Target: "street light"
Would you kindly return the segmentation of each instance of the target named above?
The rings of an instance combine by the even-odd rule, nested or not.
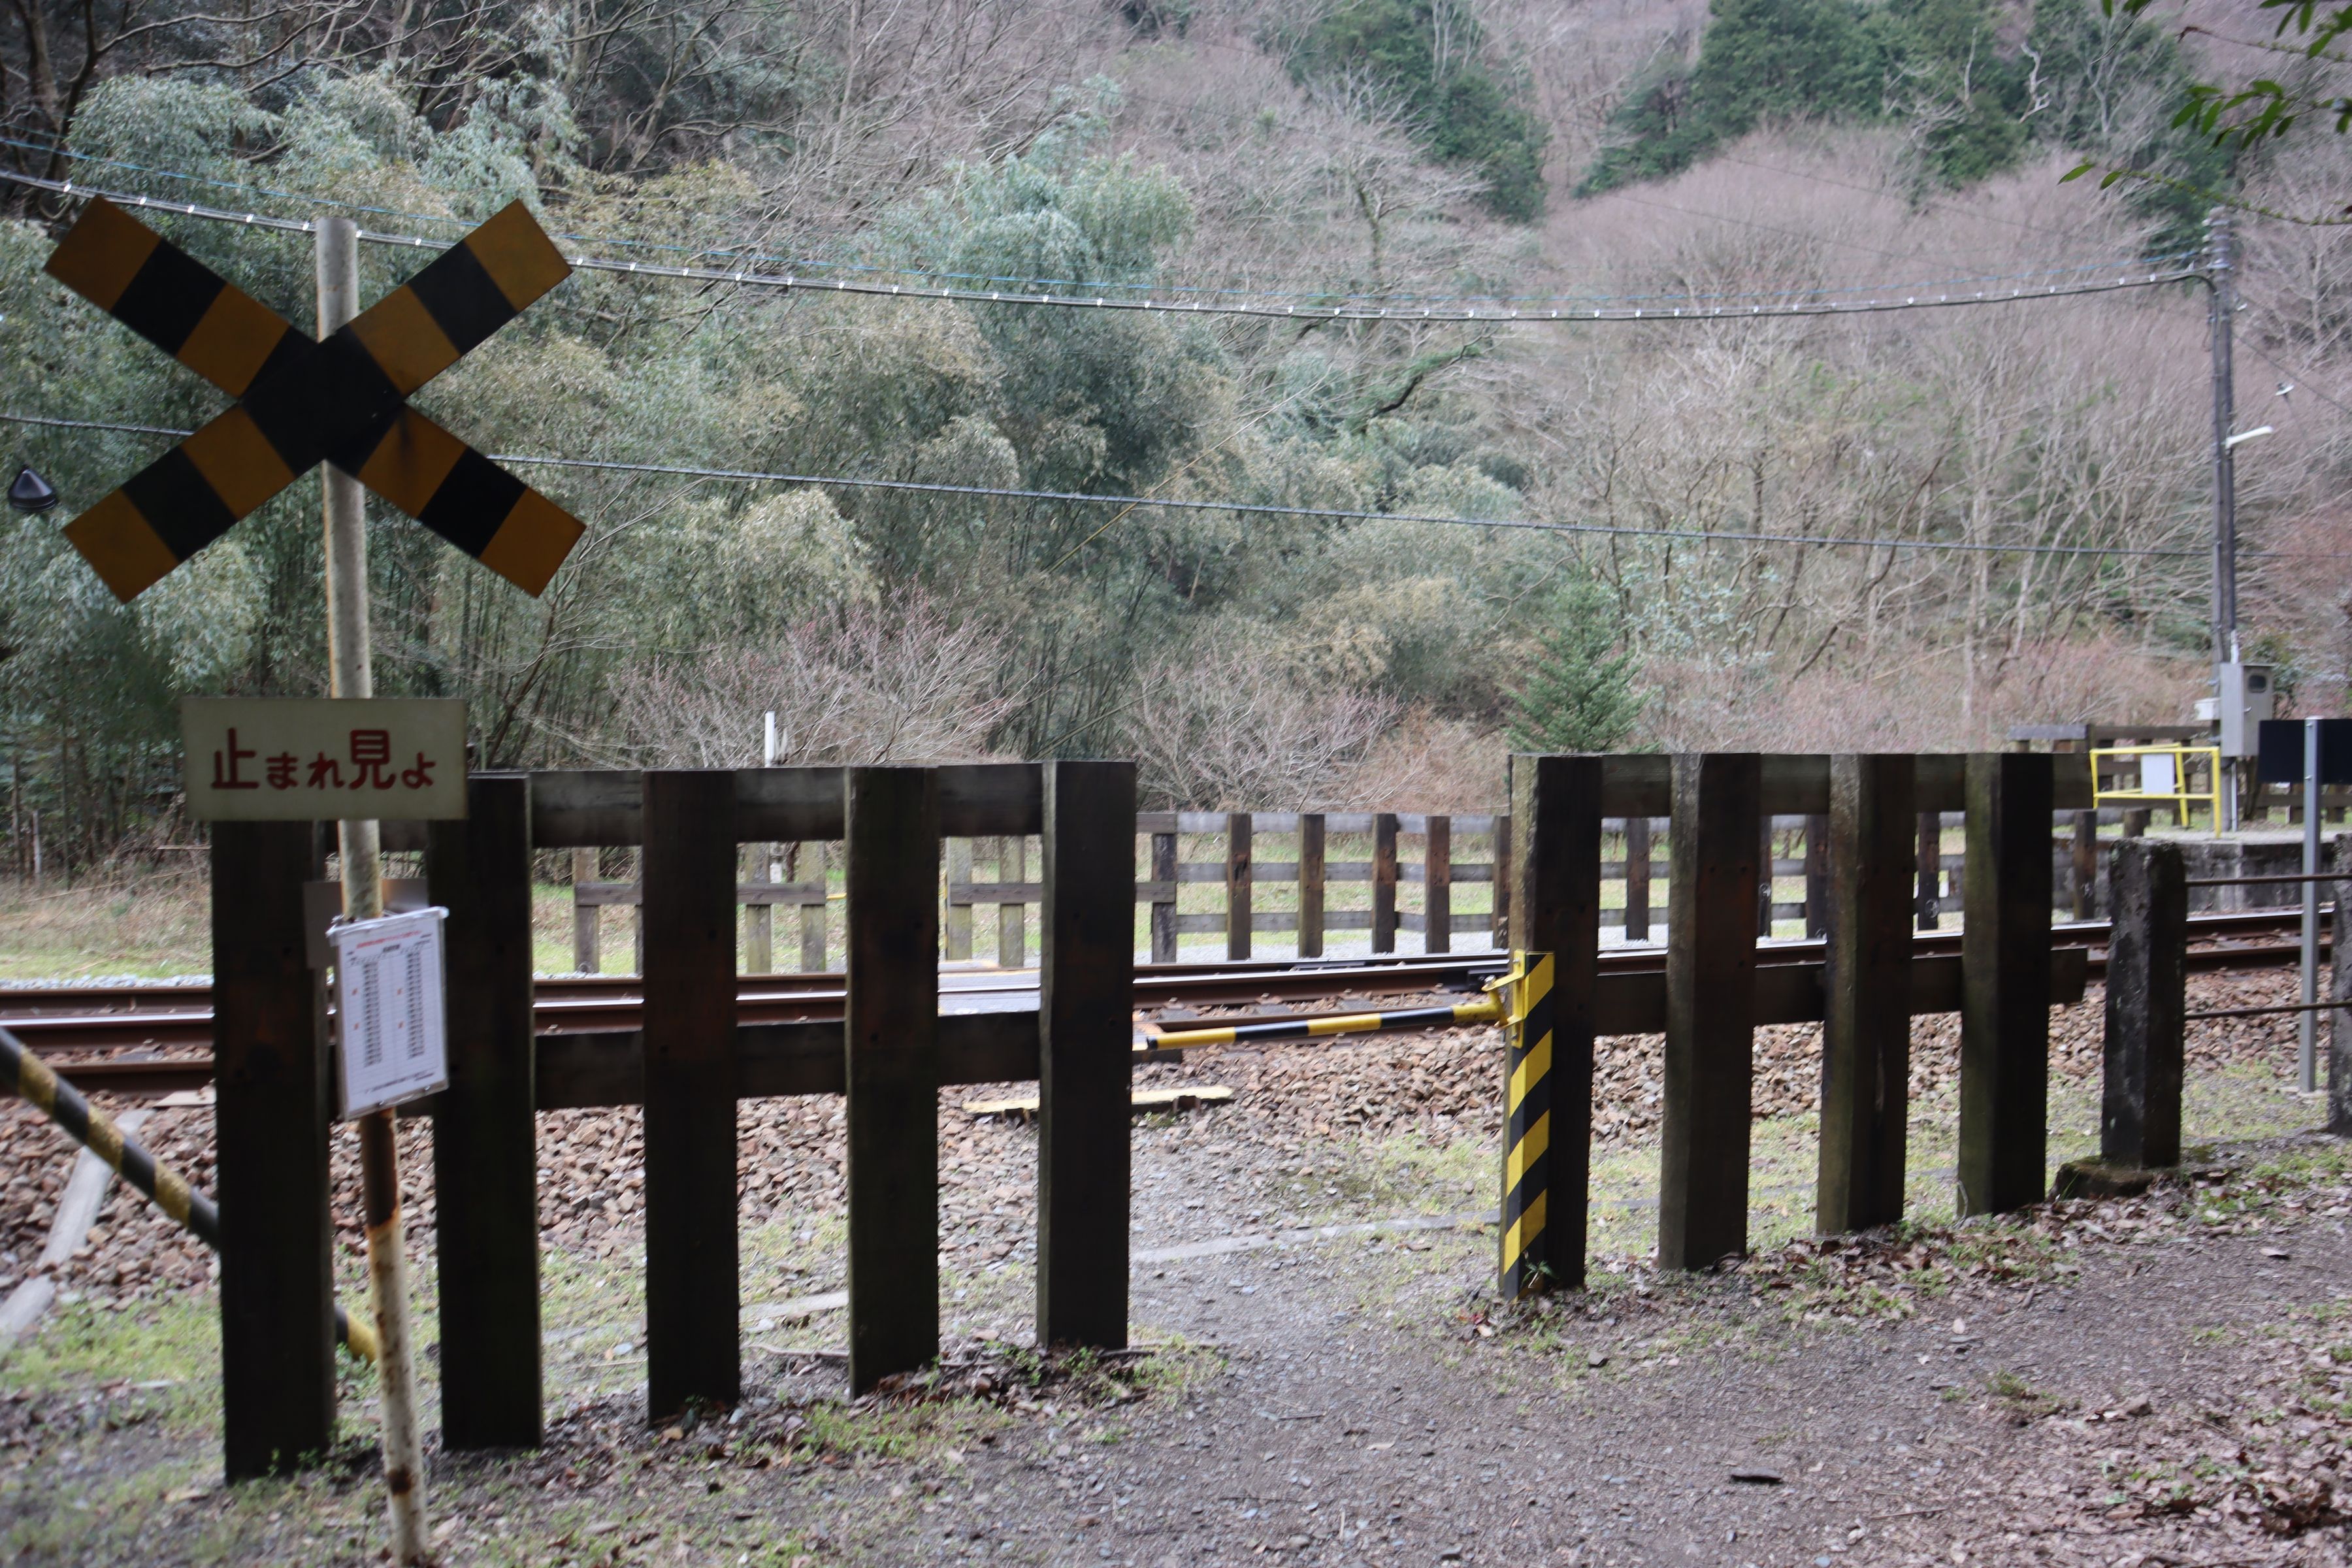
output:
[[[7,504],[21,513],[35,515],[49,510],[58,505],[60,498],[49,482],[28,466],[22,466],[7,489]]]

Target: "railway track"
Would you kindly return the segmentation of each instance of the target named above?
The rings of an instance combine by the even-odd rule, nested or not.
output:
[[[211,1079],[211,1058],[191,1052],[212,1042],[211,987],[190,983],[0,990],[0,1020],[67,1079],[84,1089],[145,1096],[199,1087]],[[1273,960],[1215,965],[1139,965],[1134,990],[1137,1011],[1171,1022],[1196,1008],[1323,1002],[1473,990],[1504,968],[1504,955],[1488,951],[1458,955],[1368,960]],[[628,1031],[642,1026],[644,1003],[635,975],[541,979],[534,988],[538,1033],[554,1035]],[[2273,967],[2295,963],[2300,948],[2275,936],[2296,927],[2300,911],[2282,910],[2191,916],[2189,965],[2192,972]],[[841,975],[834,973],[741,977],[737,1013],[744,1024],[836,1021],[845,998]],[[1029,1010],[1037,1005],[1034,972],[947,971],[940,975],[940,1008],[944,1014]],[[2089,973],[2095,979],[2104,973],[2106,922],[2063,922],[2053,927],[2054,946],[2089,948]],[[1663,946],[1604,948],[1600,960],[1604,972],[1633,973],[1664,968]],[[1819,961],[1823,944],[1817,940],[1772,942],[1759,951],[1760,964]],[[1915,950],[1922,956],[1958,952],[1958,931],[1917,932]],[[1286,1006],[1284,1016],[1296,1018],[1324,1016]],[[77,1057],[87,1050],[112,1053],[101,1058]]]

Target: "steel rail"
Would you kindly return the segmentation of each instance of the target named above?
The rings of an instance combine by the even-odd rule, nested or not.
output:
[[[128,1096],[150,1096],[201,1087],[211,1080],[210,1054],[70,1058],[59,1053],[130,1047],[186,1051],[211,1044],[210,986],[202,984],[0,991],[0,1018],[71,1083]],[[1218,965],[1140,965],[1134,984],[1137,1010],[1160,1016],[1170,1009],[1308,1002],[1359,996],[1419,996],[1472,989],[1507,967],[1507,954],[1489,951],[1464,955],[1378,960],[1267,961]],[[640,1027],[643,1005],[636,976],[541,980],[534,1010],[539,1034],[600,1033]],[[2291,928],[2301,919],[2298,910],[2278,910],[2192,915],[2188,968],[2198,973],[2289,965],[2300,956],[2295,943],[2232,941]],[[842,976],[831,973],[740,977],[738,1018],[744,1024],[838,1021],[844,999]],[[1034,991],[1034,970],[944,973],[942,1003]],[[2053,923],[2053,946],[2088,948],[2091,977],[2104,974],[2106,921]],[[1605,971],[1634,973],[1665,967],[1663,946],[1606,948],[1600,956]],[[1362,1007],[1214,1019],[1160,1018],[1213,1027],[1277,1022],[1291,1025],[1349,1016]],[[1759,965],[1820,961],[1825,944],[1811,939],[1772,942],[1759,946]],[[1958,931],[1923,931],[1915,934],[1915,952],[1923,956],[1957,952],[1961,942]]]

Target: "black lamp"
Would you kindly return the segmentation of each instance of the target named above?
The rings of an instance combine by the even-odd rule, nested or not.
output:
[[[47,480],[28,466],[22,466],[7,489],[7,502],[17,511],[30,515],[44,512],[57,506],[60,497]]]

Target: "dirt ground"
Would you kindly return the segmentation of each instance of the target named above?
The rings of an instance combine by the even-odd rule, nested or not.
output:
[[[2207,1142],[2183,1180],[2139,1199],[2048,1206],[1996,1222],[1949,1223],[1951,1089],[1943,1021],[1923,1019],[1916,1053],[1912,1220],[1900,1231],[1833,1246],[1808,1238],[1813,1134],[1808,1031],[1773,1031],[1760,1045],[1749,1260],[1721,1275],[1654,1274],[1654,1041],[1610,1044],[1596,1161],[1593,1289],[1514,1311],[1493,1301],[1494,1046],[1475,1031],[1326,1050],[1204,1058],[1162,1072],[1236,1088],[1232,1107],[1138,1122],[1132,1357],[1040,1359],[1028,1346],[1034,1133],[943,1104],[942,1307],[952,1337],[939,1374],[862,1403],[842,1392],[838,1135],[831,1100],[748,1103],[743,1121],[745,1404],[707,1421],[647,1426],[643,1406],[642,1256],[633,1115],[584,1112],[542,1118],[549,1444],[531,1455],[427,1451],[445,1564],[1234,1563],[2344,1563],[2352,1502],[2352,1149],[2306,1131],[2317,1109],[2283,1080],[2292,1052],[2275,1021],[2192,1042],[2191,1135]],[[310,1471],[233,1489],[220,1487],[215,1300],[206,1265],[118,1196],[42,1328],[0,1361],[0,1560],[43,1563],[373,1563],[383,1544],[372,1374],[346,1368],[341,1445]],[[0,1125],[0,1290],[25,1269],[66,1162],[51,1133],[16,1113]],[[2095,995],[2053,1019],[2053,1159],[2095,1147]],[[430,1223],[414,1237],[427,1401],[437,1394]],[[2272,999],[2290,976],[2201,981],[2198,1006]],[[157,1143],[195,1152],[208,1112],[158,1112]],[[340,1293],[362,1300],[357,1248],[345,1249]],[[423,1129],[409,1137],[408,1170],[425,1170]]]

